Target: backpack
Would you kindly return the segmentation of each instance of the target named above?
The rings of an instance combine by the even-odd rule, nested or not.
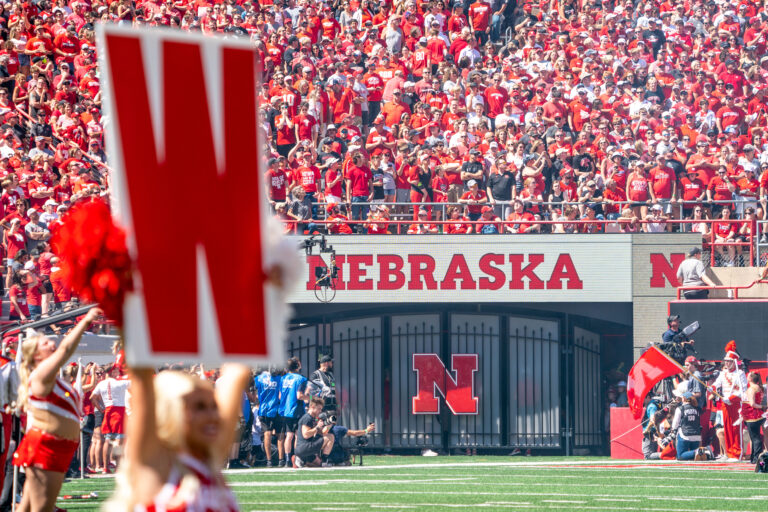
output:
[[[768,473],[768,451],[763,451],[758,457],[755,469],[755,473]]]

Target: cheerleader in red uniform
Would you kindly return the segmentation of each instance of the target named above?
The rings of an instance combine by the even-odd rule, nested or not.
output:
[[[61,342],[57,348],[54,341],[42,335],[31,336],[21,345],[22,355],[19,371],[20,382],[18,402],[27,413],[27,432],[13,456],[13,464],[25,468],[26,474],[22,500],[18,508],[21,512],[53,510],[67,470],[79,444],[81,405],[79,393],[65,380],[58,377],[60,369],[74,353],[82,335],[94,320],[103,313],[99,308],[92,308]]]
[[[155,376],[152,369],[128,369],[131,380],[131,412],[127,421],[127,441],[123,463],[118,473],[116,492],[106,508],[110,511],[185,511],[204,510],[208,512],[236,512],[238,507],[219,470],[225,463],[233,441],[238,421],[242,395],[251,373],[243,365],[226,365],[214,389],[212,383],[197,376],[175,371],[165,371]]]
[[[747,426],[748,431],[751,443],[751,452],[750,463],[755,464],[759,455],[763,450],[763,437],[761,434],[761,426],[764,421],[763,415],[766,407],[763,405],[764,393],[761,376],[756,372],[750,372],[747,378],[748,385],[742,405],[742,417]]]

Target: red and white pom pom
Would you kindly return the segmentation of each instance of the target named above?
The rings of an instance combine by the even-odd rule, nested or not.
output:
[[[54,251],[61,259],[62,276],[65,284],[85,302],[98,303],[108,318],[115,321],[119,327],[123,325],[123,304],[126,293],[132,289],[132,263],[127,249],[125,232],[114,222],[108,205],[100,200],[76,203],[63,218],[61,225],[55,230],[51,243]]]

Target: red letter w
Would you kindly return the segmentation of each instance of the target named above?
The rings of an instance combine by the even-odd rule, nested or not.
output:
[[[219,338],[224,355],[267,354],[265,328],[259,199],[262,193],[259,154],[256,89],[257,66],[254,52],[244,48],[204,45],[194,40],[107,33],[105,38],[119,146],[113,149],[121,162],[119,178],[128,194],[122,196],[121,210],[136,245],[134,249],[140,277],[139,290],[143,295],[147,325],[142,326],[150,336],[152,353],[201,355]],[[156,50],[146,51],[141,39],[156,41]]]

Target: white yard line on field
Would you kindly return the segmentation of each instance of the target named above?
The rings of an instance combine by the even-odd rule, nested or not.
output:
[[[597,461],[565,461],[561,460],[526,462],[448,462],[366,466],[346,466],[330,468],[313,468],[317,471],[372,471],[386,469],[403,469],[489,467],[500,467],[544,469],[556,468],[561,469],[590,469],[590,466],[611,466],[609,467],[595,467],[595,471],[611,471],[631,469],[677,470],[675,471],[705,470],[749,469],[747,464],[737,463],[727,465],[704,462],[696,463],[687,462],[678,464],[674,461],[615,460],[609,459]],[[291,468],[253,468],[242,470],[224,470],[223,473],[230,475],[239,475],[253,473],[279,473],[284,474],[299,471]],[[305,467],[301,472],[313,470]]]
[[[691,509],[675,509],[671,508],[657,509],[650,509],[646,507],[633,507],[597,506],[581,505],[578,510],[609,510],[613,511],[617,510],[632,511],[642,511],[649,512],[647,511],[670,512],[733,512],[733,509],[728,510],[718,509],[695,509],[695,511]],[[557,508],[559,507],[548,507],[548,509]]]
[[[563,509],[553,502],[548,506],[526,502],[512,502],[493,501],[477,504],[433,503],[416,504],[374,503],[363,502],[359,503],[350,503],[350,505],[380,509],[412,509],[442,507],[451,508],[471,507],[490,508],[534,508],[551,510],[556,509]],[[659,512],[692,512],[692,509],[666,508],[661,509],[644,506],[634,507],[627,507],[587,505],[582,504],[578,510],[609,510]],[[251,505],[265,505],[269,506],[280,505],[297,505],[295,501],[290,502],[241,502],[240,506]],[[733,509],[726,510],[722,509],[698,509],[694,512],[733,512]],[[619,499],[609,499],[595,498],[595,501],[634,502],[639,500]],[[328,502],[303,502],[302,505],[326,505]],[[260,509],[258,510],[250,510],[250,512],[269,512]],[[295,512],[283,510],[273,512]]]
[[[522,496],[531,497],[596,498],[600,497],[611,498],[615,496],[608,494],[560,493],[547,493],[520,491],[512,492],[470,491],[417,491],[395,490],[370,490],[322,489],[305,488],[292,489],[290,493],[339,494],[366,494],[389,495],[442,495],[463,496],[467,495],[486,496]],[[763,497],[722,497],[727,500],[737,501],[752,501]],[[623,498],[650,499],[646,494],[638,495],[621,494]],[[241,484],[241,486],[257,487],[261,484],[259,482]],[[676,497],[667,498],[652,498],[660,501],[669,500],[678,500]],[[694,500],[697,498],[678,498],[682,500]]]
[[[438,479],[404,480],[400,481],[389,479],[385,480],[379,479],[374,480],[370,479],[363,480],[357,479],[340,479],[310,480],[302,479],[293,481],[271,482],[266,481],[250,482],[228,482],[229,487],[250,486],[257,486],[270,487],[275,486],[279,487],[294,486],[342,484],[350,484],[359,485],[363,483],[370,484],[395,484],[412,483],[416,484],[427,483],[453,485],[458,481],[454,478],[440,478]],[[477,484],[481,486],[487,484]]]
[[[477,478],[472,477],[466,478],[457,477],[453,478],[413,480],[403,479],[375,479],[346,479],[316,480],[310,481],[304,480],[273,482],[264,481],[254,482],[232,482],[228,485],[233,487],[244,486],[277,487],[303,486],[309,483],[315,483],[319,485],[340,484],[349,484],[357,486],[364,484],[395,485],[405,485],[425,483],[430,483],[434,485],[446,485],[454,487],[463,486],[489,486],[488,482],[476,482]],[[625,488],[627,483],[594,483],[572,482],[560,482],[557,486],[562,487],[573,486],[583,488]],[[498,487],[552,487],[551,482],[495,482],[491,485]],[[650,484],[646,485],[632,484],[632,487],[640,489],[679,489],[680,485],[668,485]],[[703,484],[701,485],[686,485],[686,488],[693,491],[697,489],[710,490],[713,486]],[[727,491],[752,491],[754,487],[745,486],[741,487],[728,486]],[[665,499],[661,497],[657,499]]]

